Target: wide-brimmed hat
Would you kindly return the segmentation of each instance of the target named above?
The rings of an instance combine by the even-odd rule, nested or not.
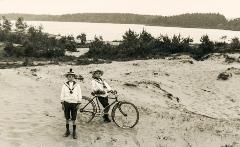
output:
[[[76,75],[73,71],[71,67],[69,71],[69,73],[68,71],[65,75],[67,78],[68,75],[72,75],[76,76]]]
[[[98,72],[100,72],[102,76],[104,72],[103,71],[99,69],[96,69],[91,72],[92,74],[93,75]]]

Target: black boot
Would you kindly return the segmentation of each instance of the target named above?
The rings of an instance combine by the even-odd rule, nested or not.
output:
[[[108,123],[112,121],[109,119],[109,115],[108,114],[104,114],[103,119],[104,117],[104,122]]]
[[[76,126],[77,125],[73,125],[73,132],[72,136],[73,134],[73,139],[77,139]]]
[[[70,135],[69,124],[66,124],[66,131],[64,135],[62,136],[67,137]]]

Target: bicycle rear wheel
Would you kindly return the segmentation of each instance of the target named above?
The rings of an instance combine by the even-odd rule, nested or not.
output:
[[[96,105],[95,105],[94,101],[91,101],[91,98],[84,96],[82,98],[81,104],[79,110],[80,112],[78,116],[78,121],[79,119],[80,123],[89,123],[94,118],[97,111],[96,109]]]
[[[120,102],[116,104],[112,110],[112,119],[117,126],[123,128],[132,128],[138,123],[139,119],[139,112],[136,106],[133,104],[129,102]]]

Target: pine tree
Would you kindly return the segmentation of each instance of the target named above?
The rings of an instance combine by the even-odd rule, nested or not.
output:
[[[12,24],[5,16],[1,17],[3,18],[3,21],[2,28],[5,33],[9,33],[12,29]]]
[[[25,32],[25,31],[27,27],[27,25],[24,21],[23,17],[19,17],[16,22],[15,24],[16,30],[16,32],[21,33]]]

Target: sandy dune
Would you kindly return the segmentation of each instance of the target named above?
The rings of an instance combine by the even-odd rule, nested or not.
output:
[[[58,65],[53,65],[38,67],[26,67],[15,69],[4,69],[0,70],[0,99],[1,116],[0,119],[0,142],[1,146],[26,147],[30,146],[41,147],[50,147],[54,146],[63,147],[88,147],[86,146],[109,147],[115,146],[134,147],[221,147],[227,145],[236,147],[240,145],[240,81],[240,65],[236,63],[226,64],[222,58],[215,58],[200,62],[195,61],[191,64],[185,61],[189,60],[187,56],[177,60],[156,60],[121,62],[114,62],[110,64],[80,66]],[[85,125],[78,123],[78,129],[79,139],[63,138],[64,129],[65,123],[59,100],[60,86],[65,79],[63,75],[71,67],[85,78],[81,84],[83,95],[90,96],[91,87],[90,82],[91,78],[90,71],[98,67],[105,71],[104,77],[114,89],[118,90],[122,99],[132,102],[138,106],[140,113],[140,122],[134,129],[126,130],[121,129],[112,123],[108,124],[104,124],[101,118],[96,118],[92,123]],[[221,81],[217,80],[218,74],[227,70],[228,68],[232,68],[227,71],[232,73],[232,77],[226,81]]]

